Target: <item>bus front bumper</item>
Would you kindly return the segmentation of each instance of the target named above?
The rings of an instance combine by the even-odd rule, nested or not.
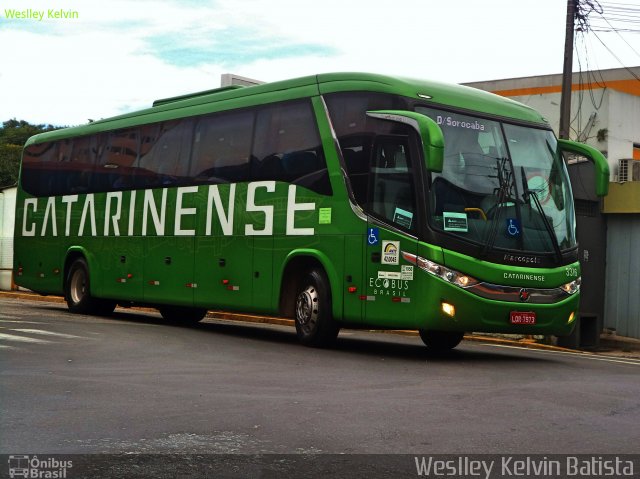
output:
[[[526,300],[518,301],[504,301],[482,297],[467,290],[438,281],[439,284],[426,295],[429,304],[425,305],[427,311],[437,311],[437,314],[423,316],[419,321],[425,325],[418,328],[448,331],[479,332],[513,334],[551,335],[564,336],[571,334],[577,321],[579,301],[579,293],[573,294],[555,302],[545,303],[527,302],[531,299],[525,295]]]

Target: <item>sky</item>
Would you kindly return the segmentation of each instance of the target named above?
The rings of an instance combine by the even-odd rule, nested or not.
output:
[[[221,73],[231,73],[268,82],[325,72],[362,71],[458,83],[559,73],[562,69],[567,2],[560,0],[207,0],[0,0],[0,122],[13,118],[39,124],[74,125],[147,107],[156,99],[220,87]],[[582,41],[591,69],[640,65],[640,34],[629,34],[623,39],[615,33],[599,33],[600,37],[615,54],[618,60],[594,38],[587,37]],[[28,18],[10,18],[10,11],[25,12]],[[72,13],[68,18],[47,18],[57,12]],[[33,17],[35,12],[44,12],[44,18]]]

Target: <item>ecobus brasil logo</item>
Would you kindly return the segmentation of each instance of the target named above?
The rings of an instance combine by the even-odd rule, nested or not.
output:
[[[68,478],[67,471],[73,467],[73,461],[69,460],[62,460],[50,457],[44,459],[40,459],[35,455],[32,457],[28,455],[10,455],[8,461],[10,478],[21,478],[58,479]]]

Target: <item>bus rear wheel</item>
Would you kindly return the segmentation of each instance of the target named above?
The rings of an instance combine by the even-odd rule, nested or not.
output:
[[[84,258],[76,258],[69,269],[65,284],[65,298],[69,311],[76,314],[84,314],[107,315],[111,314],[114,310],[116,306],[116,302],[109,300],[96,298],[91,295],[89,270],[87,262]]]
[[[433,331],[434,330],[419,330],[419,334],[423,342],[430,351],[447,351],[455,348],[462,341],[464,334],[463,332]]]
[[[339,332],[339,326],[334,320],[332,316],[330,291],[328,281],[323,271],[319,269],[313,269],[304,276],[297,291],[295,303],[295,324],[297,336],[300,342],[305,345],[319,347],[331,346],[335,341]]]
[[[208,310],[204,308],[183,307],[177,306],[163,306],[158,308],[160,313],[165,320],[175,324],[185,324],[183,325],[195,324],[202,320],[206,315]]]

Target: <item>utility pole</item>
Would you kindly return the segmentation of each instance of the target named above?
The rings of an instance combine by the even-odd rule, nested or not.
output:
[[[567,6],[566,29],[564,55],[563,74],[560,113],[559,136],[562,139],[569,139],[570,133],[571,99],[572,74],[573,56],[574,30],[574,25],[578,0],[567,0]]]

